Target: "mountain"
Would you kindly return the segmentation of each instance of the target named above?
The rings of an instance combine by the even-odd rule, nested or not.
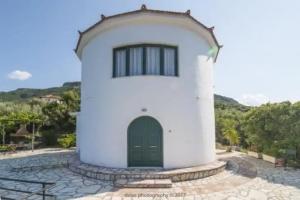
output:
[[[42,89],[20,88],[12,91],[6,92],[0,92],[0,102],[7,101],[9,101],[20,102],[29,100],[33,98],[37,98],[41,96],[49,95],[53,95],[60,96],[66,91],[75,89],[79,90],[80,86],[80,82],[65,82],[62,86],[58,87],[54,87],[43,89]],[[215,94],[215,106],[218,107],[233,107],[242,110],[247,109],[247,106],[245,106],[241,104],[237,101],[231,98]]]
[[[60,87],[54,87],[43,89],[22,88],[7,92],[0,92],[0,102],[9,101],[20,102],[29,100],[33,98],[37,98],[41,96],[49,95],[49,94],[53,95],[60,96],[65,92],[71,90],[80,88],[80,82],[66,82]]]
[[[242,111],[246,111],[250,109],[250,107],[239,103],[239,102],[232,98],[227,97],[215,94],[214,96],[215,100],[215,108],[225,109],[226,108],[233,108]]]

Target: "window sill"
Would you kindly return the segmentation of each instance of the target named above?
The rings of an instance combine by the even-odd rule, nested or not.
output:
[[[174,76],[160,75],[129,75],[131,76],[126,76],[112,77],[112,79],[125,78],[142,77],[159,77],[174,78],[179,78],[179,76]]]

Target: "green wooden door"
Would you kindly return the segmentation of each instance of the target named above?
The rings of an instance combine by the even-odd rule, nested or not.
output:
[[[157,167],[163,165],[162,156],[162,128],[158,121],[151,117],[144,116],[136,119],[129,125],[128,130],[128,166],[131,167],[135,166],[136,167]]]

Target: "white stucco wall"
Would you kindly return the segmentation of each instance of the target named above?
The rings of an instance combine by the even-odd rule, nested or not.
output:
[[[80,129],[79,134],[80,159],[84,162],[98,165],[114,167],[127,167],[127,127],[135,118],[146,115],[156,118],[163,127],[163,163],[165,168],[185,167],[203,164],[214,161],[215,157],[215,137],[213,91],[213,59],[206,56],[210,47],[206,41],[198,34],[186,28],[164,23],[148,23],[142,24],[132,24],[128,23],[124,26],[118,26],[101,33],[90,41],[84,48],[82,52],[82,71],[81,112],[78,121]],[[112,72],[113,48],[125,45],[140,43],[170,44],[178,46],[179,70],[179,77],[155,76],[136,76],[117,78],[112,78]],[[147,112],[142,112],[143,108],[147,108]]]
[[[78,112],[76,116],[76,123],[77,121],[76,126],[76,152],[79,153],[80,151],[80,123],[81,125],[80,120],[80,113]]]

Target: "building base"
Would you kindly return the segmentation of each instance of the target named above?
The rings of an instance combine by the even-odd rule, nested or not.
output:
[[[225,170],[226,166],[226,161],[217,161],[204,165],[186,168],[174,169],[152,168],[112,168],[92,165],[83,163],[77,158],[69,163],[69,169],[75,173],[91,178],[107,181],[113,181],[118,184],[122,180],[140,180],[161,180],[161,181],[169,179],[171,182],[175,182],[186,181],[204,178],[210,176],[217,174]]]

